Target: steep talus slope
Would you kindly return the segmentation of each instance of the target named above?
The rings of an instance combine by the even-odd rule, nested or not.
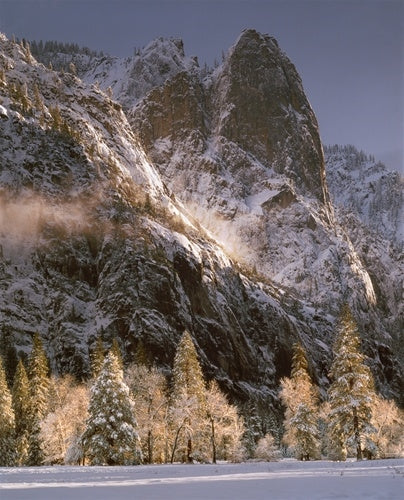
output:
[[[18,352],[23,353],[29,350],[33,333],[39,330],[51,360],[52,369],[59,373],[72,372],[79,376],[88,375],[89,354],[98,335],[109,345],[118,337],[126,361],[131,361],[141,340],[151,361],[170,369],[179,337],[186,327],[193,333],[206,374],[219,380],[239,400],[255,396],[275,403],[279,378],[290,371],[291,344],[299,337],[310,346],[317,339],[324,346],[331,327],[328,318],[315,318],[309,329],[295,299],[270,284],[260,284],[242,274],[235,264],[195,221],[191,221],[182,206],[170,197],[156,170],[147,160],[119,106],[95,87],[87,86],[71,74],[58,74],[35,62],[26,50],[2,37],[0,41],[1,88],[0,127],[1,181],[0,246],[0,307],[2,332],[12,338]],[[313,355],[317,376],[323,375],[330,354],[326,348]]]

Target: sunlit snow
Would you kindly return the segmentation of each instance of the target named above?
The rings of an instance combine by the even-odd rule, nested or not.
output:
[[[401,498],[404,474],[404,459],[347,463],[321,461],[304,463],[293,460],[284,460],[280,462],[255,462],[240,464],[200,465],[175,465],[116,467],[58,467],[0,468],[0,496],[1,500],[18,499],[35,499],[58,498],[66,500],[73,499],[94,499],[101,500],[117,497],[121,500],[137,498],[144,500],[164,498],[166,500],[184,498],[195,500],[218,499],[246,500],[265,499],[338,499],[343,498],[392,499]]]

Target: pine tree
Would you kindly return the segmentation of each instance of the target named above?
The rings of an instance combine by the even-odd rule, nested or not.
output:
[[[102,368],[104,361],[105,356],[104,355],[104,347],[102,338],[99,336],[96,341],[95,349],[93,351],[90,356],[91,364],[91,373],[94,379],[98,376]]]
[[[358,460],[362,459],[363,449],[373,447],[371,436],[373,429],[371,425],[372,413],[372,406],[374,398],[374,387],[373,378],[369,368],[364,362],[365,358],[360,349],[360,338],[358,329],[349,307],[345,305],[341,310],[337,330],[337,336],[334,348],[335,357],[330,370],[330,376],[333,381],[328,390],[328,395],[330,407],[329,420],[329,435],[330,443],[333,449],[333,458],[344,460],[347,455],[348,448],[353,446]]]
[[[143,365],[149,367],[150,367],[150,363],[148,353],[144,344],[142,340],[140,339],[137,344],[135,353],[134,357],[134,361],[136,365]]]
[[[16,432],[16,443],[17,465],[23,465],[27,462],[28,448],[28,438],[30,426],[30,410],[31,406],[30,401],[30,395],[29,382],[24,365],[20,358],[16,371],[12,391],[12,398],[16,424],[15,428]]]
[[[42,95],[41,94],[38,86],[36,82],[33,86],[33,105],[35,109],[41,113],[45,113],[45,107]]]
[[[3,359],[3,367],[5,371],[8,384],[10,388],[13,382],[13,381],[16,368],[18,363],[18,359],[14,343],[13,336],[9,327],[3,326],[1,331],[0,338],[0,354]]]
[[[105,359],[102,369],[91,388],[90,394],[89,415],[82,438],[84,449],[92,464],[97,465],[118,465],[138,463],[141,457],[139,446],[139,439],[136,429],[137,425],[134,415],[134,405],[130,395],[128,386],[123,382],[123,373],[118,360],[111,351]]]
[[[173,398],[174,400],[184,394],[189,397],[195,397],[201,408],[205,401],[205,383],[195,346],[193,341],[189,333],[185,331],[180,341],[175,355],[173,369]]]
[[[28,369],[31,407],[30,410],[30,424],[28,442],[28,457],[27,461],[28,465],[42,465],[44,457],[42,451],[40,436],[40,423],[46,414],[48,409],[48,394],[49,388],[48,367],[48,363],[39,334],[36,333],[33,338],[33,345],[28,362]]]
[[[15,418],[12,403],[12,399],[10,391],[8,387],[4,367],[0,356],[0,466],[12,466],[15,462],[15,446],[14,442],[15,422]]]
[[[120,366],[120,369],[123,370],[124,366],[124,364],[122,356],[122,352],[118,342],[117,338],[115,337],[112,342],[111,348],[111,352],[114,354],[118,361]]]
[[[40,419],[44,417],[47,411],[48,401],[48,394],[50,382],[48,375],[49,370],[48,365],[48,361],[39,335],[37,332],[33,338],[33,347],[28,359],[28,372],[30,388],[30,396],[33,402],[33,413],[39,417]]]
[[[170,411],[174,434],[171,461],[173,461],[179,443],[182,437],[186,442],[181,449],[182,455],[187,462],[192,462],[195,453],[198,453],[197,446],[194,450],[194,445],[198,440],[198,434],[203,426],[202,420],[205,416],[206,388],[202,372],[195,347],[192,339],[189,333],[185,331],[180,341],[175,355],[173,369],[173,386]]]
[[[308,370],[308,364],[306,354],[301,344],[298,343],[294,345],[294,352],[292,362],[291,378],[281,380],[281,396],[283,403],[286,407],[285,418],[285,424],[286,432],[284,436],[284,442],[294,448],[296,457],[302,460],[308,460],[314,458],[318,458],[319,452],[319,433],[317,421],[317,392],[312,383]]]

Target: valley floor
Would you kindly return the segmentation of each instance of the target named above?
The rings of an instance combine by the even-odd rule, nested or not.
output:
[[[0,468],[0,500],[44,500],[48,499],[69,500],[108,500],[112,498],[150,500],[168,500],[180,498],[194,500],[217,500],[308,499],[312,500],[341,499],[385,499],[391,500],[401,498],[404,487],[404,459],[383,460],[339,463],[323,461],[309,462],[298,462],[294,460],[284,460],[276,463],[257,462],[237,464],[197,465],[167,465],[124,467],[73,467],[69,466],[6,468]]]

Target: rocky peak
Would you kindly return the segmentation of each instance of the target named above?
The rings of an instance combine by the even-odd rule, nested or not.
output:
[[[129,110],[144,96],[154,88],[161,86],[180,72],[188,71],[191,73],[197,71],[198,65],[196,58],[186,58],[182,40],[173,38],[160,38],[154,40],[142,49],[137,49],[133,56],[126,59],[106,56],[92,61],[91,65],[82,71],[80,76],[88,83],[98,83],[100,87],[104,89],[111,88],[114,98],[118,100],[125,109]]]
[[[354,213],[366,226],[386,239],[394,242],[400,251],[403,247],[404,243],[404,178],[399,172],[390,170],[382,163],[375,161],[374,157],[368,155],[351,145],[343,146],[334,145],[325,147],[327,178],[331,196],[334,205],[341,215]]]
[[[213,125],[215,133],[237,143],[243,149],[251,153],[261,162],[272,167],[277,172],[286,175],[295,181],[297,187],[316,196],[322,202],[328,204],[329,200],[325,182],[324,161],[316,118],[305,95],[300,77],[292,63],[280,49],[275,39],[251,29],[244,30],[235,44],[229,51],[213,85]]]

